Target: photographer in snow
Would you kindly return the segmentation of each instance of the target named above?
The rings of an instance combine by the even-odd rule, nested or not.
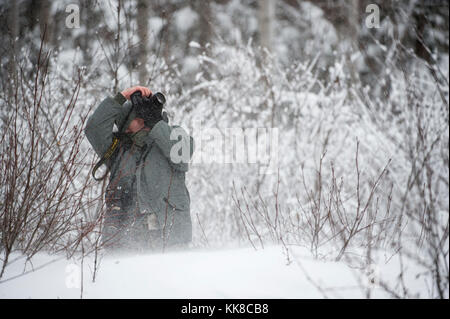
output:
[[[96,169],[103,164],[107,166],[110,176],[105,196],[106,210],[103,221],[102,242],[107,249],[118,250],[133,250],[144,251],[172,247],[186,247],[192,238],[192,226],[190,214],[190,197],[185,182],[185,174],[188,170],[188,164],[193,152],[193,140],[184,130],[177,126],[169,126],[167,116],[162,110],[165,99],[161,93],[153,94],[147,87],[135,86],[118,93],[114,98],[108,97],[103,100],[88,120],[85,132],[90,143],[101,159],[94,169],[93,175],[96,180],[104,179],[95,177]],[[118,132],[113,132],[114,125],[119,128]]]

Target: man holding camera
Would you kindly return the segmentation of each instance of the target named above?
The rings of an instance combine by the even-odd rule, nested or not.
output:
[[[160,93],[153,94],[147,87],[135,86],[118,93],[114,98],[108,97],[103,100],[88,120],[85,132],[88,139],[95,151],[103,159],[98,163],[105,163],[110,173],[109,182],[105,196],[106,206],[102,234],[102,242],[105,248],[115,250],[138,250],[142,251],[178,247],[186,247],[192,238],[192,226],[190,214],[190,198],[185,182],[185,174],[188,170],[188,162],[193,152],[193,139],[178,126],[169,126],[167,116],[161,111],[166,98]],[[114,125],[120,129],[113,133]],[[189,147],[179,147],[180,143]],[[95,169],[93,174],[95,179]]]

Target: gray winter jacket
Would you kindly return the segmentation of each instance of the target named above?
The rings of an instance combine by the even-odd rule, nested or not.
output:
[[[111,160],[107,163],[110,171],[110,176],[108,189],[126,189],[134,179],[137,193],[137,203],[141,214],[152,213],[156,214],[167,244],[180,244],[190,242],[192,237],[192,224],[190,214],[190,197],[185,182],[185,174],[188,170],[189,164],[171,156],[171,150],[174,145],[179,155],[187,149],[178,147],[181,142],[188,146],[188,159],[193,155],[193,140],[184,130],[176,126],[170,126],[164,121],[158,121],[147,135],[145,148],[141,148],[134,145],[120,145]],[[103,100],[88,120],[85,132],[90,143],[100,157],[104,154],[112,143],[113,135],[113,126],[121,127],[130,111],[131,103],[126,101],[122,95],[118,94],[114,98],[108,97]],[[170,135],[176,127],[175,136]]]

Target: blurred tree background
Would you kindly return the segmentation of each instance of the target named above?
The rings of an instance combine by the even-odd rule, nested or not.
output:
[[[80,57],[77,61],[80,65],[103,64],[108,57],[116,66],[109,71],[116,72],[117,64],[123,64],[129,72],[137,72],[141,83],[147,82],[154,68],[150,52],[170,66],[178,65],[180,69],[177,75],[184,85],[190,85],[192,76],[200,69],[195,57],[218,42],[234,45],[243,43],[268,48],[284,66],[294,65],[299,61],[308,61],[320,54],[318,64],[322,70],[321,77],[327,79],[329,69],[337,55],[344,55],[351,65],[352,77],[358,77],[377,95],[389,95],[390,85],[386,78],[387,62],[407,69],[416,56],[427,62],[433,75],[441,80],[433,66],[448,58],[449,7],[447,1],[421,1],[411,0],[389,1],[353,0],[321,0],[311,1],[289,0],[201,0],[181,1],[175,0],[159,1],[131,0],[99,1],[79,1],[80,15],[80,29],[66,28],[67,6],[74,1],[28,0],[13,0],[0,2],[0,25],[3,35],[1,39],[2,74],[8,74],[8,64],[20,50],[27,48],[30,60],[36,59],[39,47],[39,40],[45,28],[45,42],[56,52],[79,49]],[[380,28],[368,28],[364,23],[370,12],[365,12],[369,4],[376,4],[379,8]],[[100,72],[92,72],[92,80],[104,75]],[[107,52],[103,56],[98,54],[102,45]],[[126,42],[120,41],[119,36],[126,38]],[[401,44],[393,49],[394,42]],[[190,45],[195,42],[199,47]]]

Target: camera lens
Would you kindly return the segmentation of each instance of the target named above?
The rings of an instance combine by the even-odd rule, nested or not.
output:
[[[166,101],[165,96],[160,92],[158,92],[153,96],[154,100],[153,100],[155,104],[158,104],[158,106],[162,106],[164,105]]]

